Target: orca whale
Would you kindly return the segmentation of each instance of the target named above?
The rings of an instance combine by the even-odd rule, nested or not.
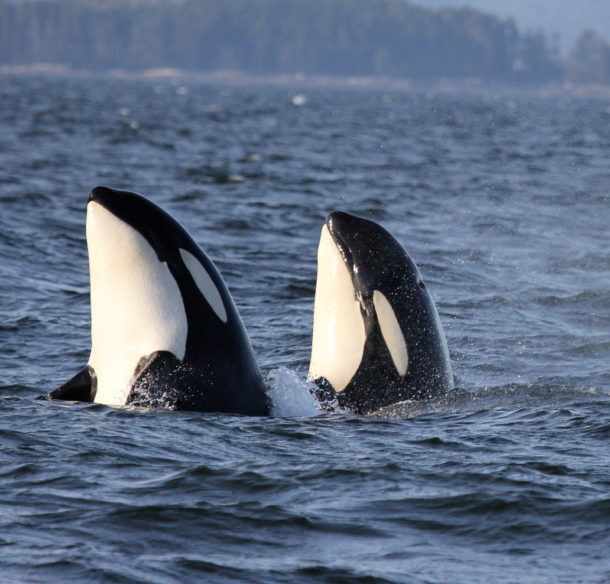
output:
[[[268,415],[269,407],[264,384],[247,334],[232,298],[216,267],[181,225],[157,205],[135,193],[96,186],[89,195],[86,226],[91,288],[91,352],[87,366],[66,383],[49,394],[48,398],[118,405],[160,407],[181,410],[227,412],[251,415]]]
[[[322,230],[318,251],[318,268],[314,307],[314,323],[309,378],[316,383],[322,400],[335,400],[340,406],[359,414],[366,414],[402,401],[426,399],[453,388],[453,378],[447,343],[437,310],[417,266],[399,242],[387,231],[375,222],[342,212],[335,211],[329,215]]]

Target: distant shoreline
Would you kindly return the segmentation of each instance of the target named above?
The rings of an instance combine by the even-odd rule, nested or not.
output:
[[[610,86],[598,85],[576,85],[571,83],[538,85],[487,84],[477,79],[442,79],[426,82],[398,78],[312,75],[303,73],[264,75],[255,75],[238,71],[212,71],[208,72],[192,71],[170,68],[148,69],[140,71],[130,71],[117,69],[107,70],[93,70],[75,69],[61,64],[47,63],[35,63],[24,65],[0,65],[0,76],[44,76],[60,78],[120,79],[158,81],[162,80],[190,82],[214,85],[221,84],[236,86],[273,86],[300,89],[326,88],[407,92],[425,92],[467,94],[487,94],[491,93],[503,95],[518,94],[542,96],[567,96],[610,99]]]

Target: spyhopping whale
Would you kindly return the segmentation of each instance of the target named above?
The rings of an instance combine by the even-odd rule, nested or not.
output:
[[[216,267],[180,224],[154,203],[135,193],[97,186],[89,195],[86,227],[90,269],[91,297],[91,352],[87,365],[69,381],[49,394],[48,398],[101,403],[111,405],[161,406],[179,410],[212,411],[256,415],[270,414],[265,387],[245,329],[232,298]]]
[[[365,414],[405,400],[420,400],[453,388],[453,378],[446,338],[434,303],[415,263],[397,240],[387,231],[375,222],[342,212],[332,212],[322,229],[318,252],[318,268],[314,307],[314,323],[309,378],[317,384],[324,399],[335,398],[339,405],[356,413]]]

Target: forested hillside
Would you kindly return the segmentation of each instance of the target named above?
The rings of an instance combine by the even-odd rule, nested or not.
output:
[[[415,80],[450,79],[478,79],[511,83],[544,82],[561,78],[561,68],[542,35],[520,33],[514,22],[470,9],[429,10],[400,0],[197,0],[143,2],[136,0],[43,0],[21,3],[0,0],[0,64],[58,63],[77,68],[103,70],[117,68],[131,70],[165,67],[199,71],[232,70],[253,74],[305,73],[319,75],[401,77]]]
[[[610,41],[610,2],[606,0],[581,0],[577,2],[573,0],[510,0],[506,1],[492,0],[413,0],[418,4],[431,8],[436,8],[444,6],[462,6],[467,5],[476,9],[486,11],[505,18],[514,18],[520,28],[527,30],[541,30],[550,37],[554,38],[553,42],[558,43],[564,53],[570,52],[574,46],[579,36],[586,30],[592,30],[607,41]]]

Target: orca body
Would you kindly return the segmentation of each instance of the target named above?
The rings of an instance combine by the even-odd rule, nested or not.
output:
[[[109,405],[129,405],[199,411],[229,412],[250,415],[268,415],[269,409],[264,384],[245,329],[231,296],[216,267],[181,225],[158,206],[138,194],[97,186],[90,194],[87,209],[87,241],[89,256],[91,288],[91,327],[92,347],[88,365],[69,381],[49,394],[48,398],[102,403]]]
[[[334,212],[329,215],[322,231],[318,252],[318,270],[314,310],[314,324],[309,378],[317,383],[322,399],[335,399],[339,405],[359,414],[366,414],[405,400],[421,400],[453,388],[453,378],[446,338],[434,303],[414,262],[398,241],[382,227],[374,222],[341,212]]]

